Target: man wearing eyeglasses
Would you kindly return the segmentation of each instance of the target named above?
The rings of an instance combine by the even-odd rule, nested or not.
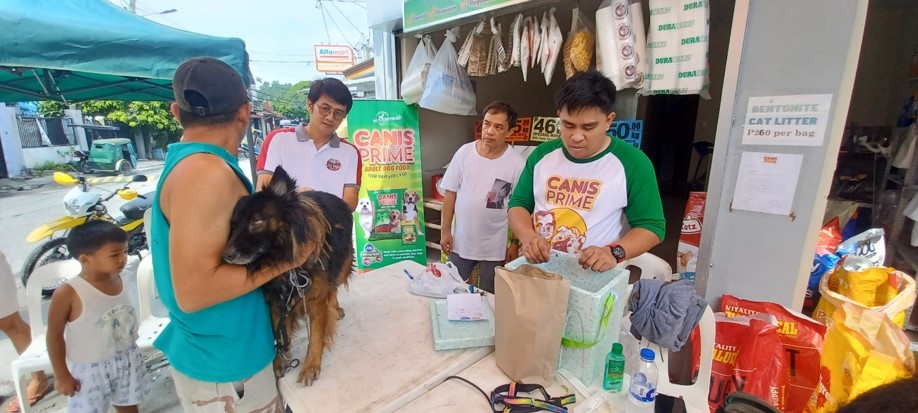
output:
[[[353,211],[356,207],[360,185],[361,159],[356,147],[338,137],[335,132],[352,107],[352,99],[349,89],[340,81],[331,77],[314,82],[310,88],[307,101],[307,110],[310,115],[309,123],[290,128],[282,128],[271,132],[266,138],[257,161],[257,189],[260,190],[268,185],[275,169],[280,165],[295,179],[300,191],[314,190],[326,192],[341,197]]]

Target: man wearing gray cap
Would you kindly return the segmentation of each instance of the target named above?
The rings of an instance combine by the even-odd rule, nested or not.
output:
[[[151,228],[151,246],[156,286],[172,320],[154,343],[170,360],[177,393],[185,411],[204,412],[283,412],[272,367],[275,354],[270,317],[260,286],[276,276],[296,267],[310,254],[314,246],[305,246],[296,262],[252,273],[243,266],[225,264],[220,256],[229,235],[231,215],[237,200],[253,192],[253,185],[238,166],[237,149],[248,127],[251,108],[247,90],[239,74],[227,64],[217,59],[200,57],[189,59],[180,65],[173,78],[174,102],[170,110],[183,128],[182,142],[170,146],[154,201]],[[244,392],[240,398],[236,387],[241,384]]]

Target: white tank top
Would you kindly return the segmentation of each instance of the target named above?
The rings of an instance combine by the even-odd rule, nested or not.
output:
[[[116,353],[130,348],[136,343],[138,324],[136,313],[124,289],[115,296],[104,294],[78,275],[67,282],[74,288],[82,303],[82,312],[77,319],[67,324],[65,328],[66,354],[67,360],[74,363],[89,363],[102,361],[113,357]]]

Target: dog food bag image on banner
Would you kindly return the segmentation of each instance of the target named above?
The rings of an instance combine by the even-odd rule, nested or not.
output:
[[[676,266],[677,272],[682,279],[694,280],[695,276],[697,257],[700,244],[706,198],[706,192],[691,192],[688,199],[684,216],[683,223],[678,245]]]
[[[369,239],[371,241],[393,239],[402,239],[402,205],[405,189],[392,189],[390,190],[368,190],[369,199],[373,206],[375,212],[373,224]]]

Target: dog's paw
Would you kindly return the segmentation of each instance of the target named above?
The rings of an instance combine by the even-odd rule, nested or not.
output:
[[[338,320],[344,319],[343,318],[345,317],[345,313],[344,309],[339,306],[338,308],[337,306]]]
[[[310,386],[316,379],[317,381],[321,368],[320,364],[311,365],[313,364],[306,364],[300,372],[298,378],[298,382],[302,385],[306,386]]]

